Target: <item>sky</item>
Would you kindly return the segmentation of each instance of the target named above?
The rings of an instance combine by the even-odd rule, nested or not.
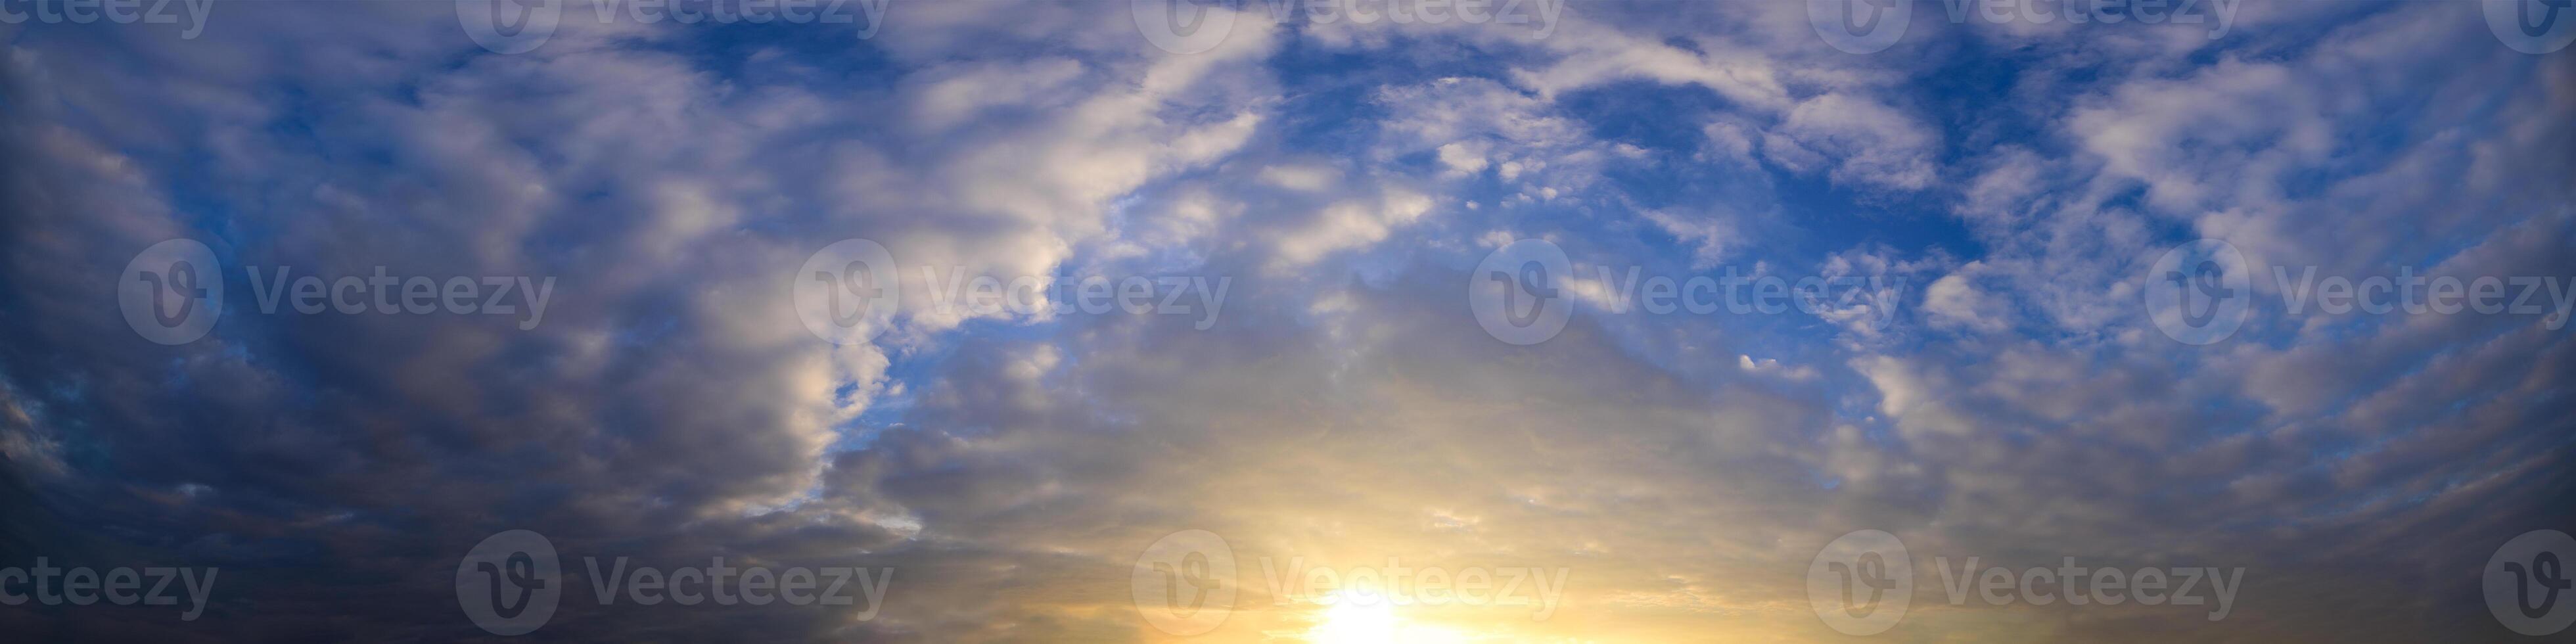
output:
[[[38,641],[1701,642],[2576,641],[2562,558],[2576,565],[2576,181],[2576,18],[2541,0],[1778,0],[1236,0],[784,0],[780,2],[0,0],[0,629]]]

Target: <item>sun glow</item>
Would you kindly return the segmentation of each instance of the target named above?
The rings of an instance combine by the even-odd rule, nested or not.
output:
[[[1306,634],[1307,641],[1317,644],[1431,644],[1474,641],[1464,634],[1449,628],[1409,621],[1399,615],[1399,607],[1387,597],[1372,593],[1343,591],[1333,593],[1319,612],[1318,621]]]
[[[1396,641],[1394,636],[1400,621],[1391,602],[1382,597],[1372,595],[1337,591],[1328,606],[1323,609],[1320,622],[1309,632],[1309,639],[1319,644],[1367,644]]]

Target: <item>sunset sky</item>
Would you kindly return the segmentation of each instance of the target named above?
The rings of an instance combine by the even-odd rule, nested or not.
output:
[[[2576,49],[2576,8],[2536,32],[2520,0],[2200,0],[2158,20],[2034,19],[2092,2],[1645,0],[1493,0],[1486,14],[1425,14],[1416,0],[1181,3],[1164,0],[818,0],[810,2],[597,6],[583,0],[143,1],[171,21],[53,14],[55,0],[1,2],[0,97],[0,566],[220,570],[197,601],[0,604],[0,639],[19,641],[1607,642],[2575,642],[2576,598],[2537,612],[2500,571],[2565,581],[2549,551],[2576,523]],[[781,580],[812,570],[840,601],[639,601],[647,589],[720,564]],[[2129,601],[2069,601],[2117,571]],[[2144,570],[2168,584],[2166,602],[2137,596]]]

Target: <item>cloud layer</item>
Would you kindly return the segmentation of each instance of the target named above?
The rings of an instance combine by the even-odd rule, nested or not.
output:
[[[2477,566],[2516,533],[2573,527],[2576,357],[2564,316],[2293,311],[2275,274],[2545,276],[2576,286],[2576,57],[2504,48],[2471,3],[2247,3],[2224,38],[2199,25],[1953,25],[1923,2],[1907,40],[1873,56],[1834,50],[1797,3],[1574,3],[1543,23],[1360,24],[1244,3],[1213,48],[1179,55],[1146,38],[1126,3],[898,2],[878,25],[605,23],[576,3],[541,47],[500,55],[470,40],[449,3],[220,4],[196,38],[171,25],[0,25],[0,457],[0,560],[221,567],[211,609],[188,623],[157,607],[10,606],[0,624],[40,640],[459,640],[489,636],[455,608],[457,558],[493,532],[532,528],[565,553],[660,565],[865,566],[895,570],[881,607],[600,605],[578,572],[542,638],[572,640],[1165,641],[1131,596],[1131,566],[1157,538],[1191,528],[1221,534],[1241,562],[1238,598],[1213,641],[1309,641],[1327,613],[1265,578],[1260,562],[1566,570],[1561,606],[1425,606],[1407,619],[1459,641],[1800,641],[1836,639],[1804,599],[1809,559],[1848,531],[1886,529],[1918,554],[2008,566],[2245,567],[2231,615],[2183,606],[1952,605],[1930,573],[1890,641],[2415,641],[2506,636],[2479,599]],[[1547,239],[1578,265],[1669,276],[1879,277],[1885,301],[1769,313],[1659,314],[1614,305],[1619,279],[1575,283],[1567,330],[1526,348],[1485,335],[1461,290],[1486,254],[1514,239]],[[541,322],[521,316],[260,311],[252,282],[281,268],[307,274],[554,279]],[[136,334],[115,305],[124,266],[147,246],[181,237],[214,249],[230,309],[203,339],[168,347]],[[2247,256],[2256,298],[2240,331],[2208,347],[2174,342],[2143,304],[2160,254],[2199,237],[2224,240]],[[1230,285],[1213,316],[956,305],[944,276],[1193,278]],[[888,329],[844,345],[808,334],[793,295],[809,255],[849,237],[884,244],[902,292]]]

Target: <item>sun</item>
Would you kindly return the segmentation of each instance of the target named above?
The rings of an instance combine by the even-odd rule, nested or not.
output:
[[[1323,609],[1320,621],[1308,632],[1308,639],[1317,644],[1371,644],[1397,641],[1395,636],[1400,622],[1392,602],[1383,597],[1371,594],[1342,591],[1333,594],[1327,607]]]
[[[1318,603],[1324,605],[1318,613],[1316,623],[1305,634],[1306,641],[1316,644],[1456,644],[1484,640],[1454,629],[1404,618],[1397,603],[1384,594],[1345,590],[1333,593]]]

